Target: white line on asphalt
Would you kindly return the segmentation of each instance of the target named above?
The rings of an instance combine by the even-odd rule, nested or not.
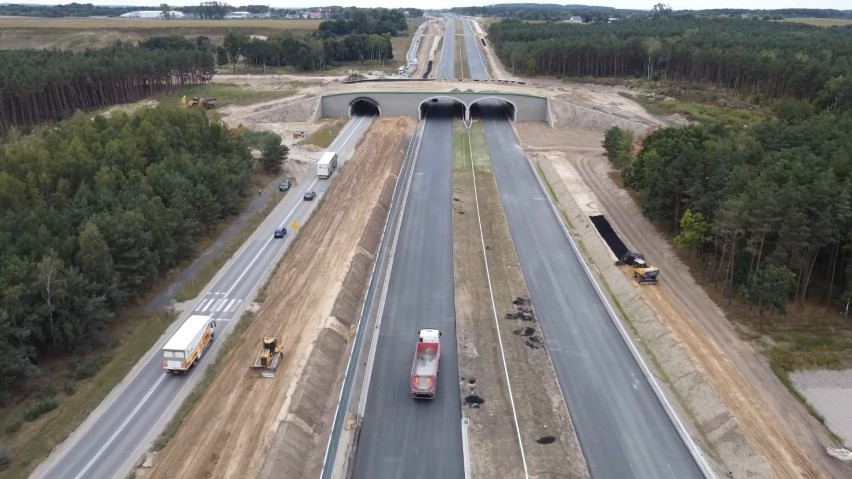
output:
[[[230,312],[232,307],[236,300],[237,299],[231,299],[227,304],[225,311]]]
[[[210,303],[212,303],[212,299],[207,298],[202,301],[197,310],[201,311],[205,311]]]
[[[469,418],[461,418],[462,428],[462,433],[463,455],[463,459],[464,475],[465,479],[470,479],[470,460],[468,452],[468,432]]]
[[[401,230],[405,207],[413,178],[422,138],[423,130],[419,134],[406,185],[402,193],[396,228],[389,252],[388,263],[386,269],[377,313],[377,317],[372,338],[358,405],[358,412],[360,417],[364,416],[366,404],[366,400],[369,390],[369,386],[376,350],[383,313],[398,239]]]
[[[469,130],[468,133],[468,139],[470,156],[471,172],[473,180],[473,186],[476,208],[476,212],[482,248],[482,254],[485,266],[487,282],[495,327],[498,336],[498,340],[504,372],[506,378],[512,412],[524,470],[525,477],[529,479],[529,474],[524,451],[514,399],[504,351],[496,308],[488,263],[483,231],[481,223],[480,209],[478,201],[473,157],[472,152],[472,145]]]
[[[562,230],[595,290],[622,338],[659,401],[681,439],[705,477],[710,478],[716,478],[702,451],[696,445],[665,395],[636,347],[625,329],[619,317],[615,312],[608,298],[603,292],[579,250],[554,203],[548,195],[547,201]],[[524,154],[525,158],[535,177],[542,192],[547,190],[535,166],[530,158]]]
[[[257,260],[264,252],[266,248],[273,239],[270,236],[254,257],[239,276],[233,283],[233,284],[226,293],[226,296],[229,296],[252,267]],[[285,217],[285,223],[302,203],[297,203]],[[320,178],[315,178],[313,182],[308,186],[307,190],[312,189]]]
[[[227,299],[220,299],[215,309],[215,312],[221,312],[223,307],[224,307],[227,302]]]
[[[116,438],[120,434],[130,421],[138,412],[142,406],[152,394],[165,377],[167,373],[163,372],[157,381],[148,391],[142,399],[128,416],[116,430],[103,446],[99,450],[89,461],[81,471],[76,475],[74,479],[81,479],[107,448]]]
[[[235,281],[231,287],[224,295],[229,296],[238,285],[242,279],[248,272],[266,248],[273,238],[268,238],[267,240],[255,256]],[[353,131],[349,134],[343,142],[344,146],[356,131],[358,126],[368,117],[364,116],[353,128]],[[301,203],[297,203],[288,213],[285,218],[284,224],[286,225],[287,221],[295,211],[299,207]],[[319,179],[320,178],[315,178],[313,182],[308,186],[307,190],[311,190],[315,186]]]

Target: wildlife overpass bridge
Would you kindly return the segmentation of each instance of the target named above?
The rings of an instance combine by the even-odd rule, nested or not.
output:
[[[314,119],[329,117],[349,117],[359,113],[370,113],[387,116],[403,116],[421,119],[429,102],[450,100],[463,108],[464,121],[471,121],[471,111],[475,110],[477,103],[485,101],[496,101],[505,104],[509,117],[514,121],[544,121],[553,126],[549,102],[547,97],[518,93],[488,92],[463,92],[459,91],[439,92],[362,91],[331,94],[323,95]]]

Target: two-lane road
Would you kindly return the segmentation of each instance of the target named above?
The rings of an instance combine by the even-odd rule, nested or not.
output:
[[[436,75],[437,79],[450,79],[454,78],[455,28],[455,19],[446,16],[444,19],[445,27],[442,46],[441,53]]]
[[[624,341],[583,269],[532,170],[517,142],[502,105],[483,106],[483,125],[497,183],[511,233],[540,326],[547,341],[547,346],[591,473],[593,478],[685,479],[703,477],[702,473]]]
[[[254,294],[268,270],[274,266],[294,237],[290,225],[295,220],[300,226],[309,216],[317,203],[302,201],[304,191],[316,190],[320,198],[331,180],[320,180],[310,174],[305,181],[293,188],[228,264],[209,290],[189,314],[208,314],[217,320],[217,339],[196,367],[185,375],[167,375],[163,372],[160,348],[170,335],[163,337],[128,376],[67,440],[32,475],[50,479],[124,478],[168,421],[208,367],[233,319],[243,311],[244,302]],[[339,152],[341,166],[351,154],[358,139],[372,123],[372,117],[356,117],[346,125],[329,149]],[[273,239],[272,232],[277,226],[285,226],[289,231],[285,239]],[[187,315],[183,315],[169,331],[174,331]]]

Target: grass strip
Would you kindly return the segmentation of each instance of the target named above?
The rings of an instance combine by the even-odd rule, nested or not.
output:
[[[457,118],[453,123],[452,162],[453,160],[453,171],[469,171],[471,168],[471,159],[468,146],[468,134],[461,121]]]

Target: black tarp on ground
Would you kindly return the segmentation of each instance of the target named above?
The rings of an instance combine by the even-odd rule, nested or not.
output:
[[[426,72],[424,73],[422,77],[423,79],[427,79],[429,75],[431,72],[433,65],[433,60],[429,60]]]
[[[603,215],[598,215],[589,217],[601,236],[606,242],[617,259],[621,260],[628,251],[628,249],[616,233]]]

